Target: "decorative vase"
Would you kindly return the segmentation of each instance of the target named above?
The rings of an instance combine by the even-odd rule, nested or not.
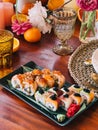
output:
[[[92,10],[94,11],[83,11],[82,21],[81,24],[79,38],[82,43],[87,43],[92,41],[98,39],[98,31],[97,33],[98,29],[97,27],[96,24],[97,26],[96,21],[96,10]]]

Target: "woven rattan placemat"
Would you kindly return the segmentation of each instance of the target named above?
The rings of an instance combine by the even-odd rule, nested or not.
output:
[[[71,56],[69,59],[68,67],[70,74],[76,82],[76,83],[82,87],[92,87],[92,85],[94,89],[95,88],[98,92],[98,87],[94,82],[91,77],[91,73],[95,72],[95,71],[92,65],[88,66],[87,67],[84,63],[84,61],[92,57],[92,52],[93,54],[94,50],[98,48],[98,39],[97,41],[93,41],[89,43],[85,44],[81,44],[75,51]]]

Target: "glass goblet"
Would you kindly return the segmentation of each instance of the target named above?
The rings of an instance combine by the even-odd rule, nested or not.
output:
[[[74,32],[75,24],[77,16],[75,11],[73,9],[64,7],[63,8],[53,11],[53,24],[54,22],[53,27],[53,29],[55,34],[60,41],[61,42],[53,47],[53,52],[59,55],[66,55],[70,54],[74,51],[73,47],[68,44],[68,39],[70,39]]]

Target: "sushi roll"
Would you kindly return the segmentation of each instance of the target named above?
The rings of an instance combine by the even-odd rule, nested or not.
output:
[[[56,94],[52,94],[52,95],[46,98],[46,101],[45,106],[52,111],[56,111],[58,109],[59,105],[59,100],[57,98]]]
[[[50,88],[54,86],[55,82],[54,78],[49,74],[43,74],[43,78],[47,81],[48,88],[49,86]]]
[[[51,97],[52,93],[50,93],[46,91],[45,91],[41,88],[39,88],[37,92],[36,90],[36,93],[34,95],[35,100],[40,103],[44,105],[46,104],[46,100],[50,95]]]
[[[12,87],[17,89],[21,91],[23,90],[24,86],[23,82],[24,78],[24,75],[22,74],[17,74],[13,76],[11,80]]]
[[[39,87],[43,88],[44,91],[48,86],[47,81],[41,76],[37,76],[35,80],[37,83],[38,87]]]
[[[83,96],[83,98],[86,102],[88,105],[91,101],[92,103],[92,99],[93,100],[95,95],[94,92],[90,90],[85,88],[86,89],[84,89],[81,91],[80,92],[81,96]]]
[[[43,89],[40,88],[34,95],[35,100],[40,103],[44,105],[45,105],[45,96],[43,96],[44,92]]]
[[[55,81],[58,85],[59,88],[63,87],[64,84],[66,79],[65,78],[63,74],[60,73],[62,72],[54,70],[52,73],[52,75]]]
[[[72,93],[81,93],[79,92],[83,89],[81,87],[75,84],[74,84],[70,86],[69,89]]]
[[[68,94],[64,94],[59,97],[60,102],[60,106],[65,110],[67,111],[67,110],[70,106],[72,104],[73,100]]]
[[[42,75],[42,74],[41,70],[37,69],[33,69],[35,70],[32,70],[32,75],[37,76]]]
[[[78,93],[73,93],[71,96],[72,100],[73,98],[73,103],[78,104],[76,105],[81,105],[83,103],[83,99],[81,95]]]
[[[62,90],[61,90],[56,86],[54,87],[49,89],[48,92],[50,92],[57,95],[58,96],[62,95],[63,94]]]
[[[47,74],[45,75],[50,74],[51,74],[51,72],[48,68],[44,68],[43,70],[42,68],[42,74]]]
[[[27,79],[25,80],[29,79],[27,80],[33,80],[34,78],[33,74],[32,76],[32,71],[28,72],[26,72],[22,75],[24,76],[24,80]]]
[[[29,79],[23,81],[24,87],[23,91],[26,95],[33,96],[36,91],[37,91],[37,87],[38,87],[36,82],[33,80],[27,80]]]

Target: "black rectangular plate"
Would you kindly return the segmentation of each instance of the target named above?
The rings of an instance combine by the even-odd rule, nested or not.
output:
[[[16,74],[23,73],[23,68],[21,65],[21,67],[11,73],[4,77],[5,78],[0,79],[0,85],[7,90],[15,95],[20,99],[25,102],[29,105],[37,110],[47,117],[49,118],[57,124],[61,126],[64,126],[68,124],[74,119],[78,116],[83,112],[86,110],[95,103],[98,99],[96,97],[94,101],[89,104],[86,108],[77,113],[72,117],[71,118],[67,118],[62,122],[58,122],[56,118],[53,113],[48,110],[46,109],[48,108],[44,109],[46,108],[41,106],[43,105],[41,105],[34,100],[34,98],[32,98],[26,95],[21,92],[17,91],[19,90],[11,89],[11,87],[9,85],[8,80],[11,80],[12,76],[14,76]],[[22,66],[30,67],[29,68],[33,69],[37,68],[38,69],[42,69],[42,67],[37,65],[37,64],[32,61],[29,62]],[[71,84],[67,82],[65,83],[66,87],[69,87]]]

